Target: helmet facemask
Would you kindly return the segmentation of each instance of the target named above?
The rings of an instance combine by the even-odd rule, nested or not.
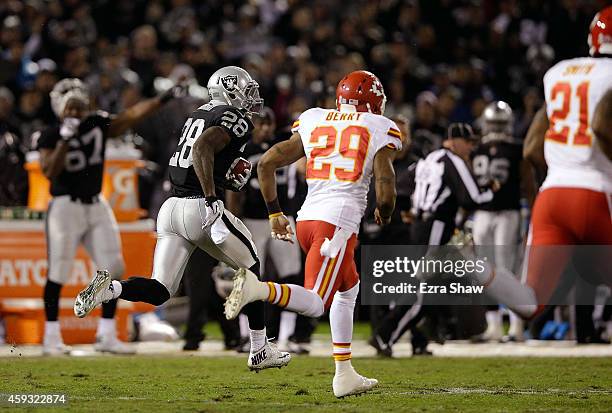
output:
[[[233,94],[237,95],[236,104],[232,103],[233,105],[246,112],[247,116],[251,117],[253,114],[259,115],[262,113],[264,100],[259,96],[259,86],[257,82],[253,80],[250,80],[243,91],[236,89]]]

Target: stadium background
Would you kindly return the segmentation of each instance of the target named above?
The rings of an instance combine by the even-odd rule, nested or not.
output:
[[[0,2],[0,220],[23,216],[29,190],[24,155],[30,150],[32,133],[56,122],[48,96],[57,79],[79,77],[89,85],[97,107],[115,114],[143,98],[155,95],[179,79],[205,86],[208,76],[222,65],[235,64],[245,67],[260,84],[263,98],[276,114],[279,135],[284,132],[299,113],[312,105],[332,106],[336,81],[350,70],[366,68],[380,76],[387,95],[387,116],[403,115],[410,120],[412,161],[438,146],[450,121],[466,121],[478,126],[478,118],[485,104],[499,98],[510,103],[515,113],[514,135],[523,138],[532,118],[542,103],[542,74],[558,60],[587,54],[586,38],[591,17],[609,1],[597,0],[406,0],[350,1],[255,0],[251,1],[197,0],[4,0]],[[436,347],[434,358],[409,358],[408,344],[398,350],[399,359],[385,360],[370,358],[375,352],[365,344],[370,329],[359,323],[355,331],[355,364],[380,378],[381,388],[363,397],[337,401],[331,395],[327,378],[331,370],[327,335],[313,353],[318,357],[296,357],[289,369],[256,375],[247,374],[243,357],[230,357],[217,340],[198,353],[209,358],[175,357],[181,347],[168,345],[169,350],[139,344],[139,357],[99,357],[39,358],[40,351],[8,344],[0,347],[0,394],[62,392],[70,397],[69,411],[125,409],[132,411],[244,411],[245,407],[270,411],[374,411],[378,410],[463,411],[609,411],[612,392],[610,346],[578,346],[559,342],[533,346],[450,344]],[[169,106],[122,139],[141,148],[147,163],[140,176],[141,203],[153,218],[166,195],[166,166],[175,146],[184,115],[206,97],[205,89],[190,87],[191,97]],[[367,309],[360,308],[360,318],[368,318]],[[406,168],[409,162],[400,162],[395,168]]]
[[[205,85],[209,76],[222,65],[235,64],[246,68],[260,84],[260,93],[276,115],[278,134],[283,133],[302,111],[313,106],[332,107],[336,83],[348,71],[366,68],[380,76],[388,98],[386,116],[403,116],[410,120],[413,160],[439,146],[449,122],[470,122],[478,129],[478,119],[485,105],[497,99],[508,101],[515,111],[514,135],[522,139],[535,113],[542,103],[542,75],[558,60],[587,54],[586,38],[591,17],[606,3],[602,1],[444,1],[354,1],[349,8],[343,1],[143,1],[79,0],[51,1],[5,1],[0,4],[0,113],[0,206],[19,206],[27,203],[27,179],[23,164],[31,143],[32,133],[56,122],[48,96],[56,81],[65,77],[79,77],[89,85],[96,107],[115,114],[145,97],[156,95],[178,81]],[[183,118],[206,97],[206,90],[195,86],[189,89],[193,99],[159,114],[123,138],[141,149],[148,163],[141,173],[141,204],[153,219],[167,192],[165,184],[167,161],[173,152]],[[396,166],[405,169],[407,162]]]

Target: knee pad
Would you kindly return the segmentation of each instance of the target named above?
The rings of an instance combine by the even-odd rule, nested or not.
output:
[[[353,306],[355,305],[359,290],[359,282],[349,289],[345,291],[338,291],[335,293],[333,301],[340,305],[348,305]]]
[[[322,316],[325,311],[325,306],[323,301],[319,295],[311,291],[312,298],[309,308],[305,311],[300,314],[308,317],[317,318]]]
[[[73,272],[73,259],[59,258],[49,257],[48,264],[47,279],[57,284],[63,285],[69,282]]]

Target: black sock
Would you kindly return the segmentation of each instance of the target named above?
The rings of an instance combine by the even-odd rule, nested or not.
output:
[[[54,282],[47,279],[47,281],[44,290],[44,303],[46,318],[47,321],[57,321],[58,317],[59,307],[59,299],[62,285]]]
[[[255,301],[248,304],[243,308],[243,313],[248,316],[249,325],[250,330],[261,330],[265,328],[265,303],[262,301]]]
[[[129,301],[136,302],[145,302],[157,306],[161,305],[171,297],[166,287],[157,280],[140,277],[131,277],[127,280],[121,281],[122,287],[122,291],[119,298]]]
[[[102,304],[102,318],[111,319],[113,319],[115,315],[117,306],[117,299],[114,299],[110,301]]]
[[[261,330],[265,328],[265,303],[262,301],[257,301],[250,303],[243,308],[243,313],[248,316],[249,325],[250,330]],[[260,265],[257,261],[249,270],[253,272],[259,279],[260,275]]]

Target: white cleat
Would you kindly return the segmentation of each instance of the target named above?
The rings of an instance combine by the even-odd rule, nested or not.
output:
[[[247,364],[250,370],[253,370],[257,372],[269,368],[281,368],[287,365],[291,360],[291,355],[287,352],[280,351],[274,343],[267,341],[265,345],[262,348],[255,352],[250,352]]]
[[[113,299],[113,292],[111,280],[109,273],[105,270],[99,270],[88,286],[77,295],[74,305],[74,312],[77,317],[82,318],[86,316],[96,307],[102,303]]]
[[[482,340],[486,342],[501,342],[503,337],[502,333],[501,328],[492,327],[490,328],[488,327],[484,333],[482,335]]]
[[[45,335],[43,341],[43,347],[42,354],[45,356],[54,356],[71,355],[71,347],[64,344],[62,338],[59,336]]]
[[[510,322],[510,326],[508,334],[510,341],[520,342],[524,342],[525,340],[524,336],[525,324],[523,320],[517,317],[513,317],[511,314]]]
[[[334,395],[338,398],[354,395],[366,392],[378,385],[378,380],[367,378],[358,374],[353,368],[345,372],[337,374],[334,377],[332,386]]]
[[[280,341],[277,343],[279,350],[299,355],[306,355],[310,353],[309,349],[297,343],[295,343],[291,341],[284,341],[282,342]]]
[[[244,306],[255,301],[264,299],[267,295],[267,286],[259,281],[256,275],[246,268],[240,268],[235,272],[233,280],[233,288],[230,294],[225,301],[224,310],[226,318],[231,320],[237,317]]]
[[[121,341],[113,334],[107,334],[105,335],[96,337],[96,342],[94,345],[94,349],[99,352],[116,354],[127,355],[131,355],[137,353],[133,346],[128,344]]]

